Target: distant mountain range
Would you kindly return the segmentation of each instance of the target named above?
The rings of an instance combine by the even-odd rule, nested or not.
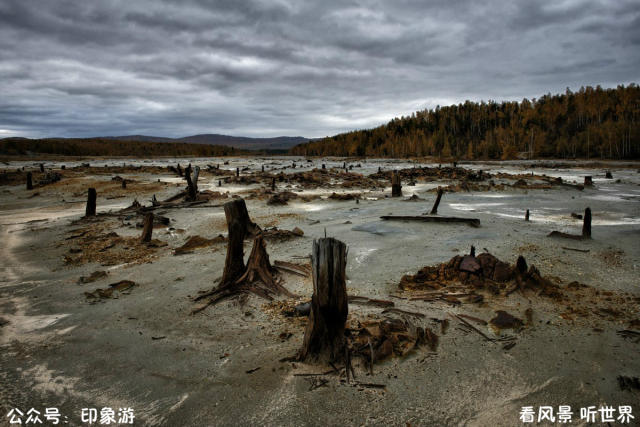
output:
[[[124,136],[102,137],[106,139],[129,141],[186,143],[228,146],[246,150],[287,150],[298,144],[311,141],[310,139],[298,136],[295,137],[283,136],[267,138],[260,138],[242,137],[217,134],[201,134],[178,138],[171,138],[141,135],[128,135]]]

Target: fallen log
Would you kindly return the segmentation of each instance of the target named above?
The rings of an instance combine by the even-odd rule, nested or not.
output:
[[[480,220],[475,218],[450,217],[432,216],[428,216],[424,215],[422,216],[386,215],[379,218],[386,220],[411,221],[427,222],[450,223],[465,223],[471,226],[476,228],[480,226]]]
[[[309,266],[292,263],[289,262],[276,260],[274,262],[274,266],[279,269],[295,274],[305,277],[307,277],[311,274],[311,270]]]

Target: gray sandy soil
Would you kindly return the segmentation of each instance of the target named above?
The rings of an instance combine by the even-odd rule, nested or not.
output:
[[[147,205],[153,193],[160,201],[182,189],[185,183],[169,171],[152,175],[141,171],[121,175],[137,181],[121,194],[111,174],[88,174],[66,187],[63,181],[28,192],[23,185],[0,186],[0,404],[3,418],[10,408],[58,407],[72,425],[80,425],[80,408],[133,407],[137,425],[515,425],[522,406],[572,405],[575,425],[579,425],[579,407],[632,404],[637,421],[640,417],[640,392],[619,389],[617,376],[640,377],[640,344],[615,333],[630,328],[629,321],[596,313],[581,319],[565,317],[554,303],[532,293],[517,293],[482,304],[449,305],[445,303],[394,299],[397,308],[426,314],[424,319],[406,318],[415,324],[429,327],[441,336],[437,352],[422,346],[403,358],[393,357],[375,365],[371,376],[361,359],[354,361],[357,381],[386,385],[382,390],[349,384],[336,375],[327,375],[328,385],[309,391],[309,380],[295,374],[327,371],[327,365],[278,361],[297,352],[301,346],[306,318],[285,318],[273,304],[257,297],[227,300],[191,316],[197,292],[214,288],[224,265],[225,243],[174,257],[173,250],[194,235],[210,238],[227,233],[221,199],[210,202],[211,208],[195,207],[157,211],[171,219],[170,228],[155,228],[153,237],[168,244],[140,260],[124,254],[119,262],[104,266],[96,262],[65,264],[65,258],[78,243],[69,236],[88,223],[77,222],[84,213],[84,190],[98,181],[98,212],[114,211],[130,205],[134,198]],[[261,198],[248,198],[247,206],[253,222],[283,229],[302,228],[305,236],[283,241],[266,241],[270,259],[298,262],[310,253],[313,239],[328,235],[348,244],[348,294],[387,299],[398,292],[400,277],[468,252],[471,244],[513,264],[519,254],[543,273],[567,283],[577,281],[602,290],[640,295],[640,165],[610,165],[615,180],[605,180],[602,166],[554,169],[516,163],[462,165],[487,172],[542,173],[582,182],[582,175],[594,175],[595,186],[582,191],[561,187],[544,190],[511,189],[504,191],[446,193],[438,214],[480,218],[480,229],[456,224],[385,222],[378,217],[390,214],[419,215],[430,210],[434,197],[433,188],[450,182],[431,182],[402,187],[406,197],[416,194],[423,200],[412,202],[388,198],[391,189],[291,190],[323,197],[309,202],[294,200],[285,206],[270,206]],[[509,350],[461,327],[449,314],[462,313],[490,320],[500,308],[522,319],[531,306],[534,321],[515,334],[517,344]],[[593,240],[571,241],[546,237],[551,230],[579,233],[582,221],[570,218],[571,212],[582,213],[587,205],[593,210]],[[133,280],[138,286],[113,298],[93,304],[83,294],[122,280]],[[261,184],[217,186],[218,178],[203,172],[199,188],[244,195]],[[106,217],[99,222],[122,237],[139,237],[138,217],[125,221]],[[222,168],[249,167],[256,171],[265,162],[269,169],[292,164],[290,159],[233,159]],[[285,273],[283,285],[306,301],[312,293],[311,280]],[[378,169],[409,167],[406,162],[369,161],[353,171],[368,174]],[[351,319],[381,318],[381,308],[350,304]],[[361,201],[334,201],[323,198],[335,191],[364,193]],[[311,165],[298,158],[298,168],[342,166],[342,159],[315,159]],[[77,279],[98,270],[108,271],[107,277],[81,285]],[[17,162],[6,169],[33,168],[32,162]],[[193,164],[222,163],[220,159],[193,159]],[[447,318],[452,323],[444,335],[438,321]],[[531,209],[531,222],[523,222],[524,210]],[[250,253],[251,241],[245,241],[245,257]],[[493,330],[481,326],[483,332],[493,336]],[[562,247],[590,250],[579,253]],[[640,318],[636,302],[635,320]]]

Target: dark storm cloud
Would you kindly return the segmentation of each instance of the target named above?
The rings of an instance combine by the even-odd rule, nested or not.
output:
[[[293,0],[154,1],[3,0],[0,4],[0,137],[12,135],[39,136],[80,136],[140,133],[173,136],[210,132],[259,136],[287,135],[323,136],[346,130],[377,125],[393,117],[427,107],[474,100],[530,98],[584,85],[612,86],[640,81],[640,1],[599,1],[435,1],[401,0],[308,2]]]

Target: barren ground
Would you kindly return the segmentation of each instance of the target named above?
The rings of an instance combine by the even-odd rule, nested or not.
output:
[[[153,194],[161,201],[184,189],[185,180],[165,168],[175,160],[119,160],[48,161],[44,167],[62,172],[62,180],[27,191],[22,177],[13,177],[0,187],[0,404],[3,418],[10,408],[58,407],[72,425],[80,424],[80,408],[132,407],[139,425],[499,425],[517,425],[521,406],[572,405],[576,425],[580,406],[633,405],[636,422],[640,417],[640,391],[620,389],[617,376],[640,377],[639,339],[625,338],[619,330],[640,330],[640,164],[504,163],[458,165],[462,168],[514,175],[494,178],[494,188],[445,193],[438,214],[479,218],[482,226],[382,221],[380,215],[420,215],[431,210],[437,186],[458,185],[460,179],[416,179],[415,186],[403,181],[403,198],[390,198],[389,182],[379,187],[352,185],[304,185],[287,181],[290,174],[322,167],[342,174],[343,159],[233,158],[190,160],[202,167],[198,189],[222,193],[197,206],[155,210],[171,222],[154,228],[154,246],[139,244],[141,215],[99,215],[95,220],[83,220],[87,187],[98,189],[98,214],[114,213],[137,200],[148,207]],[[227,300],[191,316],[197,293],[214,287],[222,273],[226,243],[215,243],[179,256],[173,251],[194,235],[210,239],[227,232],[222,204],[235,194],[245,198],[251,219],[263,228],[302,229],[305,236],[266,240],[270,259],[304,263],[315,237],[333,236],[348,244],[348,294],[393,301],[397,309],[425,314],[425,318],[389,313],[375,306],[350,304],[350,322],[395,317],[433,330],[440,338],[436,351],[424,346],[375,364],[372,376],[364,360],[355,359],[356,382],[347,383],[343,375],[329,374],[325,385],[310,391],[310,378],[296,374],[326,372],[327,365],[279,360],[294,355],[301,346],[306,317],[286,317],[280,308],[310,299],[311,279],[283,272],[283,285],[301,298],[272,302],[256,297]],[[486,297],[482,303],[413,300],[397,286],[403,276],[467,253],[472,245],[513,265],[519,254],[563,288],[576,280],[594,291],[568,306],[530,291]],[[516,340],[510,349],[463,326],[453,314],[466,314],[488,321],[501,309],[523,320],[529,307],[533,314],[520,331],[502,331]],[[240,176],[258,174],[263,163],[267,173],[286,174],[277,187],[306,197],[289,200],[288,205],[268,205],[268,182],[217,182],[248,166]],[[593,175],[595,185],[582,190],[558,185],[534,189],[511,186],[518,176],[532,173],[582,183],[584,175]],[[422,165],[404,161],[350,160],[351,173],[364,175]],[[576,241],[546,237],[552,229],[579,234],[583,222],[570,214],[582,214],[587,206],[593,210],[593,239]],[[133,281],[135,286],[102,299],[85,295],[123,280]],[[18,161],[0,167],[10,172],[23,167],[39,176],[38,162]],[[359,194],[360,201],[328,199],[334,192]],[[498,337],[489,326],[477,325],[490,338]],[[97,271],[105,271],[86,284],[79,280]],[[114,176],[131,180],[124,190]],[[440,330],[444,318],[451,322],[445,334]],[[531,210],[531,222],[523,221],[525,209]],[[361,383],[381,384],[384,388],[369,388]],[[245,257],[250,253],[251,241],[246,240]],[[604,179],[605,170],[611,171],[614,179]],[[404,201],[415,193],[420,200]],[[528,183],[544,186],[539,178]],[[209,171],[206,164],[221,166]]]

